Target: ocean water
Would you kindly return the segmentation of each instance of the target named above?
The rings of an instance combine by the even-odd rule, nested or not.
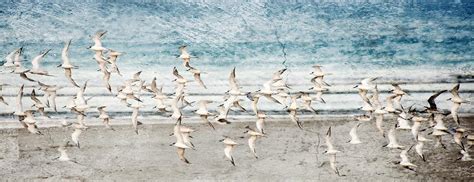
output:
[[[209,89],[205,90],[192,83],[188,89],[191,95],[217,96],[227,89],[227,76],[233,67],[237,67],[237,76],[245,91],[255,91],[278,69],[289,68],[286,77],[294,92],[311,87],[310,79],[311,65],[320,64],[325,71],[332,73],[326,80],[334,86],[327,95],[328,104],[319,104],[315,107],[330,113],[356,113],[361,102],[351,87],[366,76],[378,76],[382,91],[388,92],[390,82],[401,82],[402,86],[415,94],[407,98],[407,103],[427,104],[426,99],[432,93],[441,89],[449,89],[460,81],[462,97],[474,101],[474,44],[474,2],[469,0],[444,0],[394,1],[380,0],[296,1],[227,1],[223,2],[210,0],[192,1],[105,1],[6,1],[0,4],[0,56],[5,57],[7,53],[20,46],[24,47],[24,67],[31,67],[30,60],[43,49],[53,49],[42,63],[43,67],[56,77],[32,77],[48,84],[69,85],[62,76],[62,70],[56,67],[60,62],[60,52],[66,40],[72,39],[70,60],[80,68],[73,71],[73,76],[80,84],[89,79],[92,87],[85,93],[96,98],[96,105],[110,101],[111,109],[119,113],[128,109],[121,107],[103,87],[92,52],[85,48],[92,44],[89,36],[100,30],[108,30],[103,40],[104,47],[125,52],[118,60],[118,64],[125,77],[112,76],[111,82],[114,88],[137,71],[143,71],[143,78],[149,81],[155,76],[165,87],[165,92],[172,92],[172,68],[176,66],[184,76],[193,79],[176,57],[179,45],[187,45],[191,54],[197,56],[190,64],[205,72],[202,77]],[[13,102],[16,91],[21,83],[26,84],[29,93],[34,83],[22,81],[18,76],[3,71],[0,75],[0,83],[8,83],[3,92],[9,102]],[[474,110],[472,103],[461,106],[461,112],[471,114]],[[0,104],[0,115],[8,117],[12,109]],[[58,93],[62,96],[71,96],[75,89],[66,88]],[[446,94],[440,103],[445,109],[449,108]],[[270,111],[282,110],[277,106],[262,106]]]

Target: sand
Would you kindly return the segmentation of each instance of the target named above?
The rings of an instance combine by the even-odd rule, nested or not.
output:
[[[425,153],[428,162],[423,162],[412,149],[409,153],[409,157],[414,164],[418,165],[415,172],[401,168],[393,162],[399,161],[400,150],[383,148],[386,141],[376,130],[373,122],[363,123],[357,132],[364,143],[357,145],[348,144],[350,128],[356,123],[352,119],[338,117],[332,118],[323,118],[317,117],[304,120],[305,131],[301,131],[293,124],[287,120],[268,119],[266,127],[267,137],[261,138],[257,141],[258,160],[254,158],[247,145],[247,139],[243,138],[246,125],[254,126],[253,122],[235,122],[227,126],[216,125],[218,130],[214,131],[204,124],[182,122],[198,131],[192,134],[196,150],[186,150],[186,156],[192,164],[186,164],[178,159],[175,148],[168,145],[174,141],[174,137],[168,135],[172,132],[173,124],[147,124],[139,126],[139,134],[136,135],[130,125],[114,126],[115,131],[106,129],[101,126],[92,126],[80,136],[81,148],[68,147],[69,156],[78,162],[62,162],[54,160],[59,154],[54,147],[70,139],[71,128],[50,127],[40,129],[45,134],[40,136],[28,133],[25,129],[2,129],[0,141],[0,175],[3,180],[15,181],[20,180],[78,180],[133,181],[141,180],[170,181],[192,180],[231,181],[243,180],[250,181],[327,181],[342,180],[346,181],[417,180],[474,180],[474,161],[464,162],[457,161],[459,149],[452,141],[451,136],[445,136],[444,141],[449,149],[434,148],[433,143],[425,144]],[[328,157],[322,152],[326,149],[323,136],[330,125],[333,129],[333,141],[336,148],[342,151],[337,157],[337,165],[342,176],[334,174],[327,163]],[[224,145],[218,141],[223,135],[231,136],[240,144],[234,149],[235,167],[224,157]],[[414,143],[408,131],[398,131],[400,144],[408,146]],[[474,127],[472,118],[463,118],[466,127],[472,130]],[[384,126],[387,130],[392,124],[394,119],[387,119]],[[474,156],[474,146],[469,150]]]

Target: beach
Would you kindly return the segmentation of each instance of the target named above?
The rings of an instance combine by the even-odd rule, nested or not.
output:
[[[39,136],[29,133],[23,129],[2,129],[0,171],[3,180],[15,181],[20,180],[63,180],[80,181],[87,180],[122,181],[133,180],[176,181],[236,181],[240,180],[257,181],[356,181],[407,180],[411,181],[426,180],[474,180],[473,161],[462,162],[456,160],[459,156],[459,147],[454,144],[450,135],[442,138],[448,149],[434,148],[433,142],[427,143],[424,149],[427,161],[423,162],[412,149],[409,153],[410,160],[417,165],[416,172],[401,168],[393,162],[399,161],[400,150],[381,147],[387,142],[376,129],[373,121],[362,123],[358,131],[362,144],[354,145],[346,143],[350,138],[348,132],[356,123],[351,117],[315,117],[303,118],[305,131],[299,129],[287,119],[267,119],[267,137],[258,138],[256,148],[258,159],[254,158],[247,145],[247,138],[242,138],[245,125],[255,126],[251,119],[237,120],[230,125],[216,125],[215,131],[205,124],[189,122],[183,119],[183,124],[194,129],[192,141],[197,150],[186,150],[185,155],[192,164],[186,164],[178,159],[175,147],[169,146],[174,141],[174,137],[169,136],[173,129],[173,124],[145,124],[139,127],[139,135],[135,134],[130,125],[114,125],[115,132],[99,125],[90,127],[80,136],[81,148],[71,147],[67,148],[70,157],[78,163],[54,161],[59,155],[55,147],[70,139],[71,128],[53,127],[40,129],[44,135]],[[325,151],[324,136],[329,126],[331,126],[334,146],[342,153],[337,154],[337,165],[342,176],[334,174],[327,163],[328,157],[323,152]],[[224,156],[224,144],[219,142],[223,135],[232,136],[238,144],[233,153],[236,165],[234,167]],[[410,131],[398,131],[398,141],[403,145],[408,147],[414,143]],[[463,118],[465,128],[474,130],[473,117]],[[387,129],[394,124],[394,118],[387,118],[383,125]]]

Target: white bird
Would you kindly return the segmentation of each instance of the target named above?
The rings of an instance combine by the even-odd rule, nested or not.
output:
[[[418,167],[417,166],[410,162],[408,158],[407,154],[411,149],[414,146],[411,146],[411,147],[405,150],[402,150],[400,154],[400,156],[401,160],[399,164],[403,167],[410,170],[414,171],[414,168]]]
[[[106,128],[108,128],[112,130],[114,130],[110,125],[110,117],[107,113],[105,109],[106,109],[106,106],[99,106],[101,107],[97,107],[97,109],[99,113],[99,114],[98,118],[101,119]]]
[[[183,76],[179,74],[178,70],[177,70],[175,66],[173,69],[173,75],[177,78],[173,81],[175,81],[179,84],[186,84],[188,82],[187,79],[186,80]]]
[[[423,138],[423,136],[419,135],[420,128],[423,121],[427,121],[427,119],[419,116],[414,116],[411,120],[414,122],[412,128],[411,127],[411,132],[415,140],[416,141],[420,139],[418,138]]]
[[[38,112],[42,115],[47,117],[47,116],[44,109],[45,109],[45,105],[36,97],[36,94],[35,89],[33,89],[31,94],[30,97],[33,102],[34,102],[33,106],[36,107]]]
[[[22,102],[23,94],[24,85],[21,85],[16,98],[16,111],[15,109],[14,115],[19,116],[20,118],[24,116],[25,116],[25,114],[23,110],[23,106]]]
[[[204,83],[201,78],[201,74],[202,72],[200,70],[193,67],[189,65],[189,62],[186,62],[185,65],[188,69],[186,70],[192,73],[195,80],[199,85],[206,89],[207,89],[206,85]]]
[[[395,127],[391,128],[388,132],[388,137],[387,137],[389,141],[389,143],[383,147],[391,148],[402,149],[405,147],[401,145],[397,142],[396,133],[397,124],[395,124]]]
[[[394,103],[393,105],[394,99],[398,96],[396,95],[388,95],[390,96],[386,97],[386,105],[384,109],[386,111],[389,113],[395,113],[396,111],[395,107],[394,109]]]
[[[330,166],[331,168],[335,173],[335,174],[340,175],[338,170],[335,164],[336,162],[336,154],[340,152],[341,151],[336,150],[333,145],[331,141],[331,128],[330,126],[327,132],[325,137],[325,141],[327,148],[327,149],[324,153],[329,155]]]
[[[230,90],[228,92],[229,95],[239,96],[241,95],[245,95],[246,93],[241,92],[239,84],[237,82],[236,78],[235,67],[234,67],[229,76],[229,80]]]
[[[46,106],[52,108],[57,112],[56,103],[57,91],[63,88],[61,86],[53,85],[47,85],[38,81],[38,83],[40,86],[40,90],[44,91],[45,92],[44,97],[46,100]]]
[[[80,148],[79,136],[82,134],[83,130],[87,129],[88,128],[83,125],[78,123],[73,123],[72,125],[74,129],[73,133],[71,135],[71,139],[74,144],[79,148]]]
[[[374,112],[375,122],[377,130],[381,133],[382,136],[385,137],[385,133],[383,129],[383,121],[384,117],[383,113],[380,113]],[[377,110],[375,111],[380,111],[378,110]]]
[[[142,123],[138,121],[139,108],[142,108],[143,106],[142,104],[136,103],[137,104],[133,104],[130,106],[132,109],[132,114],[131,118],[132,122],[132,125],[136,134],[138,135],[138,125],[141,125]]]
[[[69,49],[71,42],[71,40],[70,40],[66,42],[65,46],[62,51],[61,54],[62,64],[59,66],[63,68],[65,72],[65,76],[74,86],[79,87],[79,86],[74,80],[72,77],[72,70],[74,67],[71,63],[69,59]]]
[[[409,115],[406,111],[402,109],[401,113],[398,115],[397,120],[398,124],[398,128],[397,129],[407,130],[411,130],[412,128],[409,123],[410,118],[411,120],[411,116],[409,116]]]
[[[362,143],[359,138],[357,134],[357,130],[359,127],[361,123],[359,122],[353,127],[352,127],[349,133],[350,137],[351,135],[351,140],[348,142],[351,144],[358,144]]]
[[[32,74],[45,75],[49,75],[48,72],[40,68],[40,62],[48,53],[51,49],[48,49],[44,51],[40,53],[40,54],[33,58],[32,62],[31,60],[32,65],[32,69],[29,72]]]
[[[212,102],[213,101],[205,100],[200,100],[199,103],[199,109],[194,112],[197,114],[198,114],[203,122],[208,124],[209,126],[215,130],[215,128],[212,123],[208,120],[208,116],[216,115],[214,113],[210,113],[207,108],[208,103]]]
[[[426,159],[424,155],[423,154],[423,150],[424,142],[430,141],[432,141],[425,138],[419,137],[417,141],[417,144],[415,146],[415,150],[422,160],[426,162]]]
[[[27,130],[31,133],[41,135],[43,134],[38,130],[37,124],[36,126],[36,121],[33,116],[33,110],[28,110],[23,113],[25,113],[25,117],[23,121],[27,126]]]
[[[123,75],[121,74],[119,69],[117,65],[117,61],[118,57],[122,55],[124,53],[113,50],[109,49],[108,57],[107,61],[111,64],[111,71],[109,72],[114,73],[116,73],[121,76]]]
[[[263,84],[263,88],[259,90],[259,93],[266,98],[271,101],[276,103],[281,104],[278,100],[271,96],[277,94],[279,94],[278,93],[272,90],[272,85],[274,81],[273,80],[269,80]]]
[[[340,175],[339,171],[336,165],[336,153],[332,154],[329,154],[329,160],[330,166],[334,173],[338,175],[339,177]]]
[[[433,132],[431,133],[435,138],[436,144],[435,142],[435,147],[441,146],[446,149],[446,147],[443,143],[442,140],[442,136],[445,135],[449,134],[448,129],[444,124],[443,118],[445,117],[444,114],[436,112],[433,113],[436,124],[433,128]]]
[[[302,92],[298,92],[300,93],[300,97],[303,101],[303,106],[305,109],[314,113],[316,113],[316,110],[311,106],[312,102],[312,97],[308,94],[310,93]]]
[[[256,140],[260,137],[266,136],[265,135],[253,129],[248,126],[244,127],[247,129],[244,133],[247,133],[249,135],[248,142],[249,147],[251,151],[254,156],[254,157],[258,159],[258,157],[256,153],[255,144],[256,146]]]
[[[186,48],[188,47],[185,45],[182,46],[181,47],[180,45],[179,50],[181,54],[177,57],[183,59],[183,65],[185,65],[185,64],[190,62],[191,56],[188,52]]]
[[[167,112],[166,110],[167,106],[165,103],[165,99],[168,99],[168,95],[167,97],[163,92],[163,86],[160,86],[160,88],[157,87],[156,80],[156,76],[152,81],[150,87],[153,93],[153,97],[152,97],[155,101],[156,106],[155,104],[154,108],[156,108],[161,112]]]
[[[259,111],[257,115],[256,127],[259,132],[263,134],[265,134],[264,130],[265,122],[266,114],[264,112],[260,111]]]
[[[451,98],[447,100],[451,100],[453,103],[451,107],[451,114],[455,123],[459,126],[460,124],[458,113],[458,111],[462,103],[467,103],[467,101],[463,99],[459,96],[459,90],[460,84],[456,84],[450,91],[451,95],[452,93],[452,98]]]
[[[67,150],[66,148],[68,144],[68,142],[64,145],[59,146],[57,150],[58,150],[59,153],[60,151],[60,157],[57,158],[58,161],[71,161],[71,158],[70,160],[68,153],[67,155]]]
[[[235,162],[233,157],[232,155],[232,151],[237,144],[238,146],[238,143],[237,143],[231,139],[227,137],[224,139],[220,140],[221,143],[222,141],[225,145],[225,147],[224,151],[225,155],[230,161],[233,166],[235,166]]]
[[[177,147],[177,152],[179,159],[188,164],[190,164],[190,163],[184,155],[185,153],[185,149],[191,148],[191,147],[185,144],[181,130],[181,116],[177,121],[174,127],[173,132],[174,137],[175,135],[176,141],[173,145],[176,147]]]
[[[91,37],[94,42],[94,45],[93,45],[88,48],[94,51],[100,51],[100,52],[108,49],[106,49],[106,48],[102,46],[101,38],[108,32],[106,31],[99,31],[97,32],[92,36]]]
[[[462,138],[464,137],[464,133],[467,131],[463,128],[457,128],[455,131],[454,136],[453,134],[454,141],[462,150],[466,150],[466,148],[465,148],[463,143],[462,142]]]
[[[337,150],[336,150],[333,145],[331,139],[331,128],[330,126],[327,132],[325,137],[325,141],[327,148],[327,150],[323,153],[328,154],[335,154],[341,152]]]
[[[19,49],[16,49],[8,54],[5,58],[5,63],[3,65],[4,68],[9,68],[16,67],[15,62],[14,64],[15,58],[15,56],[21,52],[22,48],[17,48]]]
[[[300,129],[303,129],[302,123],[300,121],[297,116],[297,110],[298,108],[297,101],[296,99],[300,96],[298,95],[295,95],[291,96],[291,101],[289,106],[287,110],[287,111],[289,114],[291,121],[295,123]]]
[[[181,125],[180,128],[181,133],[183,137],[183,143],[190,147],[190,148],[194,150],[195,148],[194,144],[191,142],[191,138],[193,137],[190,136],[191,132],[194,132],[195,130],[185,126]]]
[[[373,87],[372,82],[379,78],[377,77],[368,77],[370,78],[366,78],[361,81],[360,84],[357,85],[353,88],[358,88],[359,90],[359,94],[362,98],[364,101],[369,102],[367,97],[366,95],[368,90],[370,90],[374,89],[374,85]]]
[[[252,101],[251,106],[252,109],[257,116],[258,113],[258,104],[260,96],[260,94],[255,92],[255,93],[250,92],[246,94],[247,98]]]

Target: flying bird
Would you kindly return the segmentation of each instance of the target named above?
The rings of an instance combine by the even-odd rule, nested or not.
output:
[[[251,128],[249,127],[251,126],[247,126],[244,128],[248,129],[243,133],[247,133],[249,135],[248,142],[249,147],[252,153],[257,160],[258,158],[258,157],[256,153],[255,144],[256,146],[256,140],[260,137],[266,136],[265,135]]]
[[[233,166],[235,166],[235,162],[233,157],[232,155],[232,151],[237,144],[238,146],[238,143],[237,143],[231,139],[227,137],[225,138],[220,140],[221,143],[222,141],[225,145],[225,147],[224,151],[225,155],[230,161]]]
[[[349,133],[350,137],[351,135],[351,140],[347,143],[354,144],[358,144],[362,143],[359,138],[357,134],[357,130],[359,127],[361,123],[359,122],[353,127],[352,127]]]
[[[72,70],[74,67],[71,63],[69,59],[69,49],[71,42],[71,40],[67,41],[61,53],[62,64],[60,65],[59,66],[63,68],[65,72],[65,76],[70,82],[72,84],[76,87],[80,87],[74,80],[72,77]]]

